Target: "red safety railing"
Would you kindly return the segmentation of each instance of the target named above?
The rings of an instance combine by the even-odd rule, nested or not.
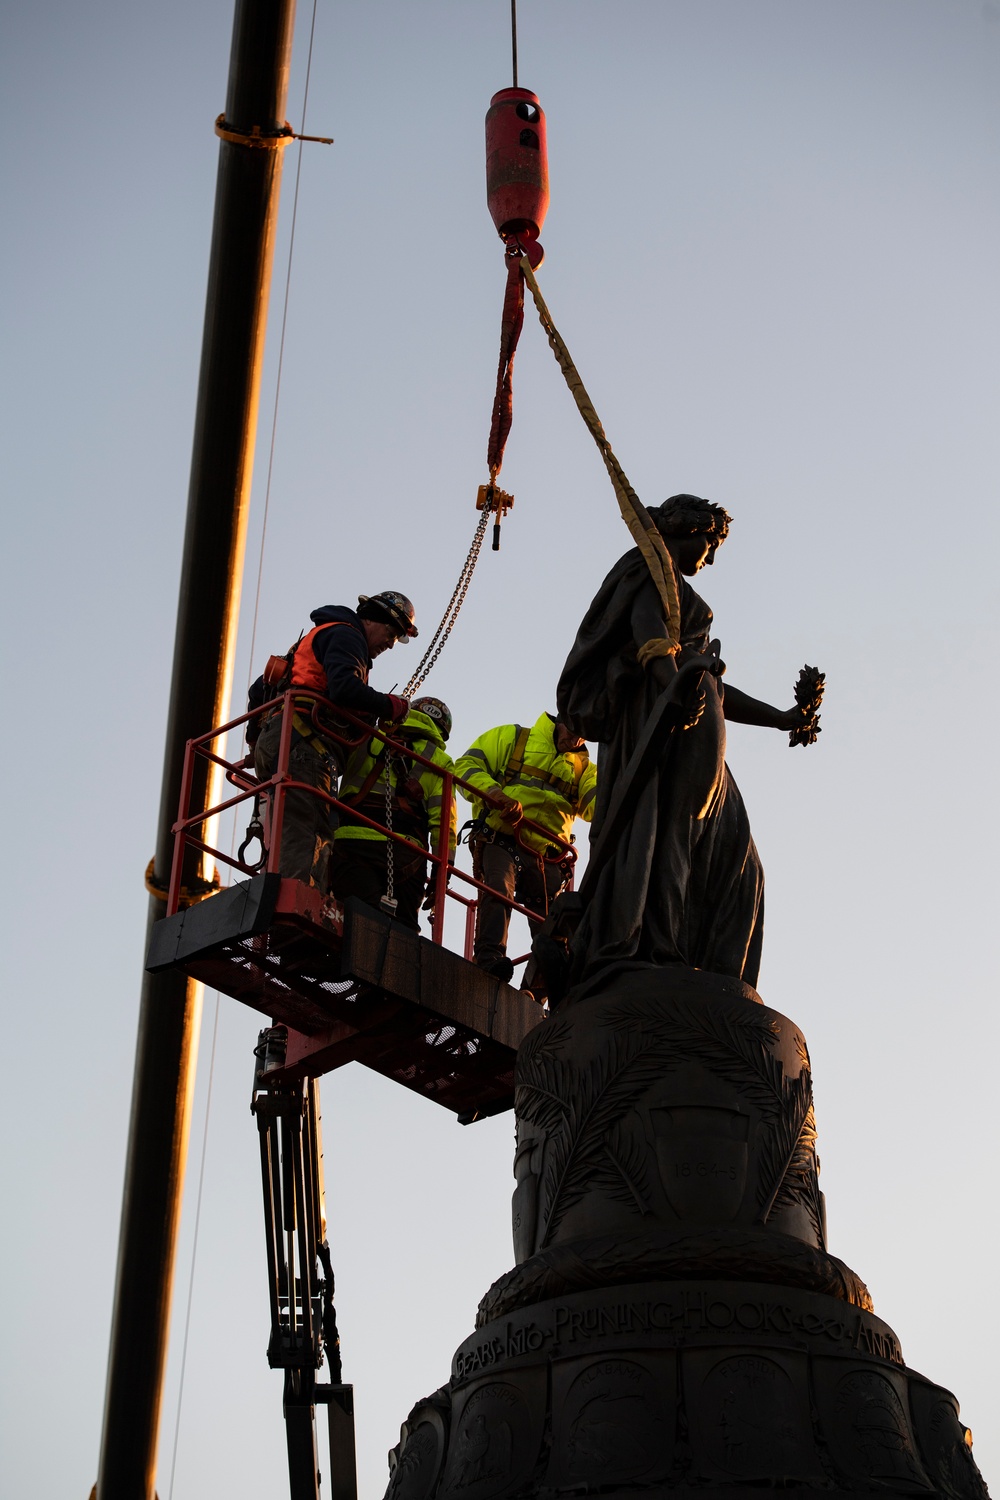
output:
[[[168,917],[180,908],[185,858],[188,850],[196,850],[248,876],[262,872],[279,873],[285,798],[290,791],[303,791],[413,851],[414,838],[396,832],[315,786],[294,779],[289,770],[294,714],[303,715],[305,702],[312,703],[308,713],[314,731],[338,750],[345,765],[352,752],[374,738],[440,778],[443,792],[436,846],[424,852],[434,868],[434,894],[430,938],[443,945],[446,899],[452,899],[466,908],[464,957],[472,958],[478,892],[484,892],[536,925],[544,915],[511,900],[457,867],[449,845],[456,786],[480,796],[473,784],[422,756],[390,733],[305,688],[286,691],[281,701],[272,700],[186,743],[178,817],[173,827],[175,841],[167,904]],[[242,855],[251,840],[246,840],[236,856],[209,844],[199,831],[213,818],[254,798],[268,800],[266,856],[251,865]],[[224,736],[278,710],[283,714],[277,761],[272,777],[260,781],[247,766],[248,755],[232,761],[212,747]],[[577,855],[576,848],[525,815],[514,832],[528,855],[545,862],[569,862],[568,887]],[[237,788],[237,794],[192,815],[190,801],[196,765],[200,757],[222,769],[228,783]],[[540,834],[559,854],[548,859],[519,840],[522,828]],[[476,892],[467,896],[450,887],[456,879]],[[525,962],[526,954],[513,963]]]

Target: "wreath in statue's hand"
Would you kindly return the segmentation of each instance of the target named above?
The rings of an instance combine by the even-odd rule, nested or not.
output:
[[[796,705],[802,720],[789,732],[789,746],[814,744],[821,732],[819,722],[819,710],[822,703],[825,687],[825,674],[808,665],[804,665],[800,672],[794,691]]]

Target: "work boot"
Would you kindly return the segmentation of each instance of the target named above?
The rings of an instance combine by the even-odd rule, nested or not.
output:
[[[490,957],[477,957],[473,960],[483,971],[505,982],[509,982],[512,978],[514,971],[512,962],[505,955]]]

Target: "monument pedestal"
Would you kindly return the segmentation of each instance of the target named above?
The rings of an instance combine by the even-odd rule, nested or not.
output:
[[[808,1053],[800,1031],[738,981],[679,967],[623,971],[605,978],[599,992],[579,994],[526,1038],[518,1058],[514,1215],[515,1266],[483,1298],[476,1333],[457,1350],[449,1384],[413,1409],[394,1451],[387,1500],[535,1500],[598,1493],[610,1500],[723,1494],[737,1500],[788,1487],[803,1496],[911,1495],[986,1500],[955,1397],[905,1367],[896,1335],[874,1315],[864,1283],[826,1251]]]

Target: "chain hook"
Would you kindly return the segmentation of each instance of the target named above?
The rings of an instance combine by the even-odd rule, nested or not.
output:
[[[237,852],[237,858],[241,866],[252,873],[258,872],[266,863],[268,856],[264,835],[264,828],[260,818],[260,793],[254,796],[253,812],[246,829],[246,835]],[[248,862],[247,851],[254,842],[259,842],[261,847],[261,856],[254,862]]]

